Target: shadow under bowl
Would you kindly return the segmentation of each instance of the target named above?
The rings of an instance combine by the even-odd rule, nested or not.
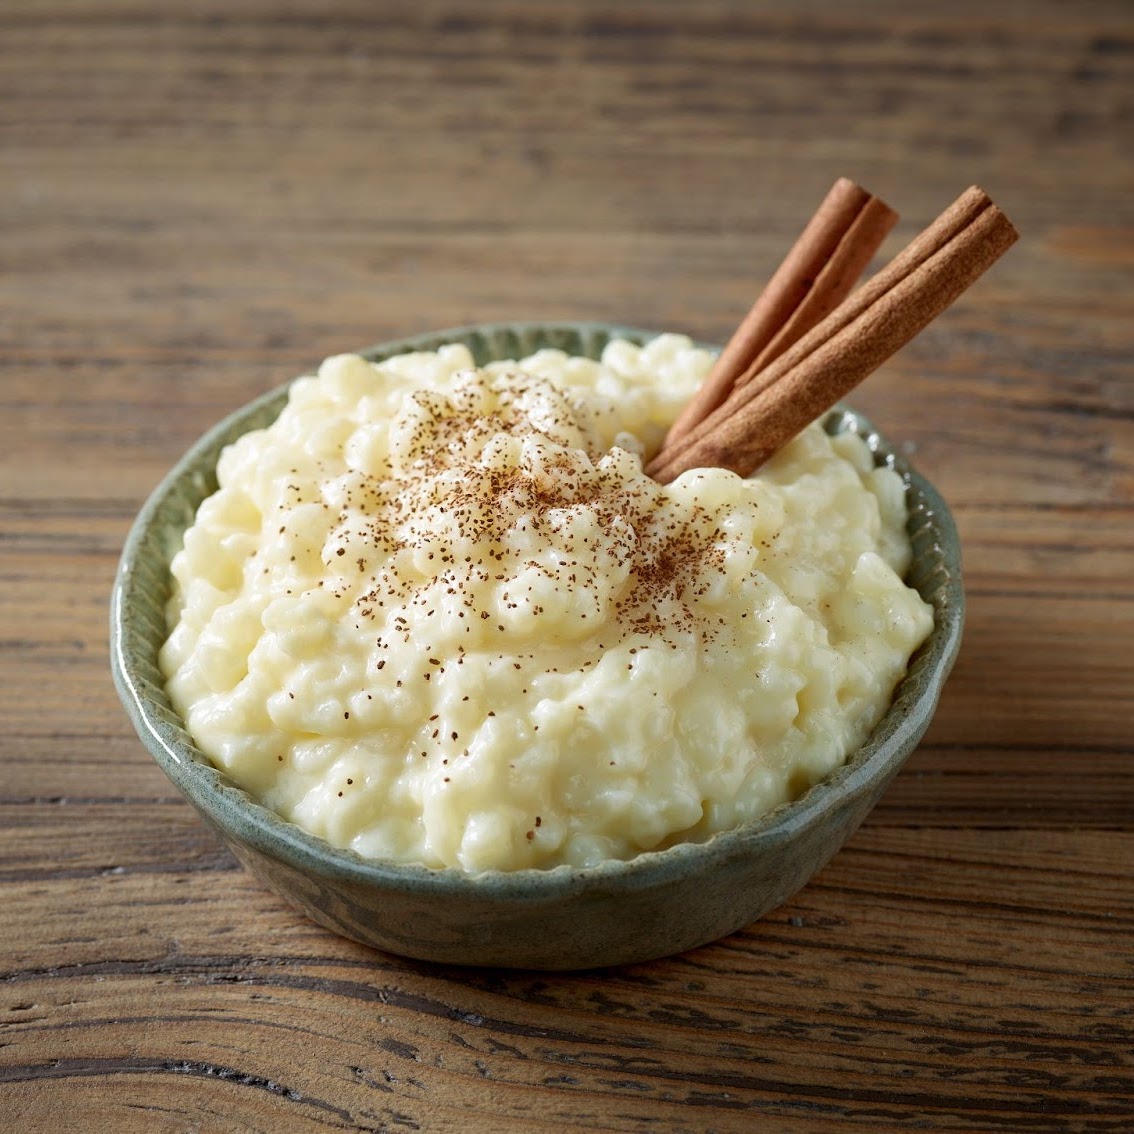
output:
[[[165,607],[171,591],[170,564],[200,503],[217,488],[215,470],[220,451],[240,435],[272,422],[286,402],[286,385],[246,405],[204,435],[166,476],[139,513],[126,542],[111,600],[112,667],[119,694],[144,745],[170,779],[245,866],[321,925],[367,945],[417,959],[456,964],[556,970],[611,966],[674,954],[728,935],[781,904],[823,867],[860,824],[924,735],[959,647],[964,613],[959,544],[953,520],[940,496],[860,415],[840,407],[825,418],[828,431],[854,430],[866,439],[878,463],[896,469],[907,485],[913,560],[907,579],[934,608],[935,626],[896,691],[891,707],[865,744],[830,778],[765,816],[700,843],[691,843],[585,869],[566,867],[469,876],[459,871],[368,860],[312,836],[259,804],[211,763],[195,745],[165,694],[157,656],[166,636]],[[653,332],[596,323],[518,323],[455,329],[392,342],[359,353],[373,360],[463,341],[479,363],[522,357],[546,346],[596,358],[612,337],[647,342]]]

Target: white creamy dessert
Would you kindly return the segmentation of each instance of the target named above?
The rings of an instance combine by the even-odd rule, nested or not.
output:
[[[244,435],[221,455],[218,491],[204,502],[174,561],[169,638],[160,655],[169,695],[201,750],[254,796],[302,828],[365,856],[477,872],[620,860],[735,826],[801,794],[843,764],[883,716],[911,655],[932,628],[932,609],[901,580],[909,559],[903,483],[874,462],[860,437],[809,427],[749,480],[719,469],[694,470],[663,487],[643,474],[642,463],[706,373],[713,358],[680,335],[663,335],[643,347],[613,341],[598,362],[551,351],[478,369],[462,345],[371,363],[353,355],[334,357],[292,386],[288,404],[272,427]]]

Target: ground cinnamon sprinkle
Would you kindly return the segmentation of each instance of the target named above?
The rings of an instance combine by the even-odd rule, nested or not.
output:
[[[483,590],[466,586],[469,581],[501,580],[510,529],[562,532],[575,508],[591,512],[602,533],[618,532],[612,566],[628,571],[628,582],[613,611],[626,632],[663,635],[673,629],[691,630],[695,619],[681,604],[681,595],[720,559],[720,533],[697,507],[677,520],[661,505],[662,491],[643,481],[628,490],[621,477],[600,467],[601,452],[588,453],[588,463],[574,462],[562,453],[553,453],[538,475],[520,466],[486,467],[480,461],[483,444],[499,432],[519,438],[538,432],[552,437],[574,425],[565,418],[542,417],[537,428],[515,405],[535,380],[518,374],[505,406],[489,415],[463,410],[459,396],[450,403],[436,393],[420,399],[423,409],[409,441],[410,459],[386,478],[366,478],[350,502],[365,507],[361,523],[345,509],[340,517],[355,545],[364,544],[390,563],[421,552],[457,596]],[[554,555],[526,562],[564,592],[593,590],[611,564],[596,565],[597,541],[580,543],[569,535]],[[387,566],[357,604],[359,617],[378,621],[387,602],[413,602],[412,593],[422,576]],[[462,616],[487,621],[492,614],[470,599]],[[482,548],[476,559],[462,555],[458,548],[472,544]],[[438,517],[446,517],[447,536],[438,536]],[[513,610],[523,596],[505,594]]]

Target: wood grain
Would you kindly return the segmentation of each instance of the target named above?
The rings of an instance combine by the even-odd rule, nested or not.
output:
[[[1134,381],[1134,28],[1128,3],[800,4],[485,0],[481,3],[246,0],[175,5],[126,0],[13,0],[0,8],[0,880],[0,1127],[6,1130],[738,1131],[935,1130],[1126,1131],[1134,1127]],[[862,830],[813,883],[781,910],[720,943],[662,962],[572,975],[455,970],[374,953],[315,928],[237,867],[144,754],[115,698],[107,666],[107,600],[120,546],[137,507],[178,454],[218,417],[335,351],[446,325],[511,318],[608,318],[723,341],[835,175],[856,178],[902,211],[887,257],[972,181],[985,187],[1019,226],[1024,239],[976,289],[858,390],[853,402],[906,447],[955,508],[965,549],[969,604],[965,646],[929,736]]]

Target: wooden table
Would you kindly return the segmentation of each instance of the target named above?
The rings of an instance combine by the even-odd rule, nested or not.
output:
[[[279,1],[11,0],[0,8],[0,711],[0,1127],[7,1131],[371,1130],[1134,1130],[1134,831],[1134,443],[1134,13],[1127,2],[947,5],[713,3]],[[175,457],[219,416],[338,350],[461,322],[522,318],[610,318],[722,340],[832,180],[842,173],[862,181],[902,210],[887,256],[973,181],[983,184],[1019,225],[1021,244],[945,316],[859,389],[852,401],[907,447],[955,508],[966,551],[969,609],[965,646],[929,737],[850,845],[788,905],[730,939],[666,961],[573,976],[441,968],[371,952],[314,927],[236,866],[148,758],[119,705],[107,670],[107,599],[130,518]]]

